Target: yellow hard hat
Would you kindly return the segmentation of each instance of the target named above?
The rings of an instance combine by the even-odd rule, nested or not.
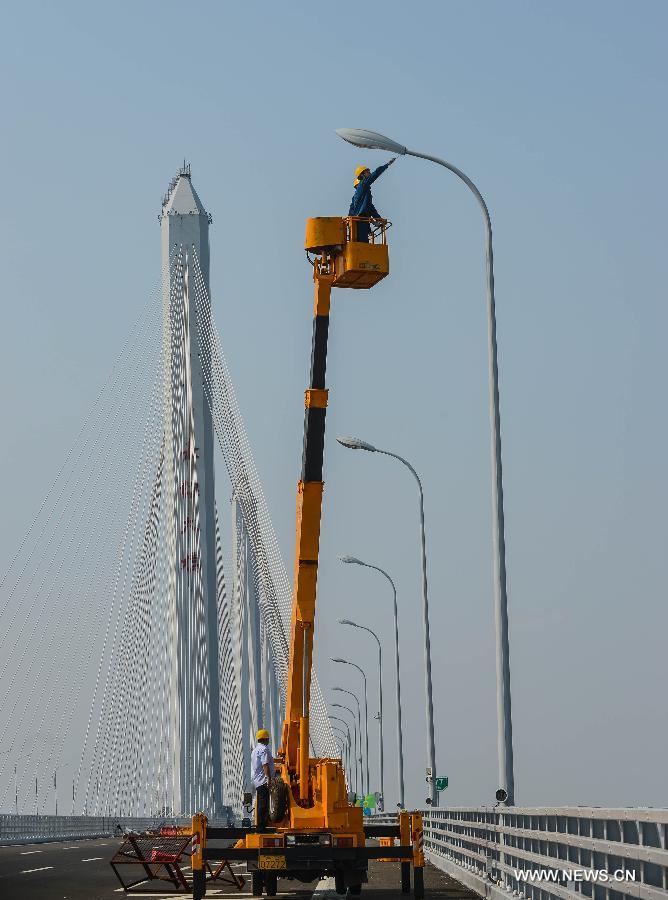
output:
[[[256,734],[256,740],[268,740],[270,736],[268,731],[265,729],[259,729]]]
[[[355,178],[354,185],[355,187],[359,184],[360,180],[360,176],[364,171],[369,171],[369,167],[364,165],[359,165],[355,170]]]

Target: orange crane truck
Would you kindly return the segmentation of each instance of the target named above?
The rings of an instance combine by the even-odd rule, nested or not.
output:
[[[325,424],[328,393],[325,383],[331,288],[370,289],[388,274],[387,220],[352,217],[320,217],[307,220],[305,249],[313,268],[314,306],[310,383],[305,393],[305,415],[302,466],[297,492],[294,584],[285,713],[280,746],[275,758],[276,776],[270,788],[269,827],[261,833],[255,828],[203,828],[204,843],[212,838],[237,839],[234,847],[223,852],[228,860],[246,860],[252,878],[253,896],[276,895],[278,878],[309,882],[328,876],[334,878],[337,894],[360,895],[370,858],[414,859],[408,816],[400,831],[397,825],[364,826],[362,807],[350,804],[342,760],[334,758],[312,758],[309,752],[309,709],[322,498]],[[193,861],[194,887],[194,897],[202,896],[204,871],[199,874],[197,859],[221,858],[222,851],[204,847]],[[399,837],[401,846],[369,846],[367,837]],[[359,222],[370,225],[369,241],[356,241]],[[402,867],[402,888],[406,891],[406,861]],[[193,819],[193,832],[201,827]]]

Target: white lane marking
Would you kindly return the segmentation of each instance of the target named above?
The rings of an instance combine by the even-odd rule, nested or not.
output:
[[[318,898],[318,900],[329,900],[327,899],[336,897],[335,884],[335,879],[331,877],[323,878],[316,886],[313,892],[313,896]]]
[[[38,868],[27,870],[23,870],[19,873],[22,874],[26,874],[43,871],[55,868],[52,866],[47,866],[45,867]]]
[[[65,850],[80,849],[79,847],[75,845],[75,846],[63,847],[60,849]]]
[[[31,851],[23,851],[19,854],[21,855],[29,855],[44,852],[41,850],[35,850]]]
[[[93,858],[88,858],[80,860],[83,862],[94,861],[102,860],[104,858],[102,857],[95,857]]]

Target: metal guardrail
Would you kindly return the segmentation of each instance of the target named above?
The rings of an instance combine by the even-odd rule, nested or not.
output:
[[[122,818],[118,817],[9,815],[0,815],[0,845],[83,839],[112,836],[118,832],[118,826],[138,831],[143,831],[164,824],[181,824],[190,825],[190,818],[169,819],[153,818]]]
[[[425,851],[429,860],[453,878],[482,896],[496,900],[509,895],[532,900],[572,900],[583,896],[598,900],[622,900],[625,896],[644,900],[666,900],[668,896],[668,810],[632,808],[616,809],[577,807],[551,808],[476,808],[433,809],[423,811]],[[377,816],[374,822],[395,817]]]

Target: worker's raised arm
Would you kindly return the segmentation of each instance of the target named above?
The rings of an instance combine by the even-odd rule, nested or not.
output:
[[[368,187],[397,159],[393,158],[387,163],[379,167],[363,180],[362,184]]]

